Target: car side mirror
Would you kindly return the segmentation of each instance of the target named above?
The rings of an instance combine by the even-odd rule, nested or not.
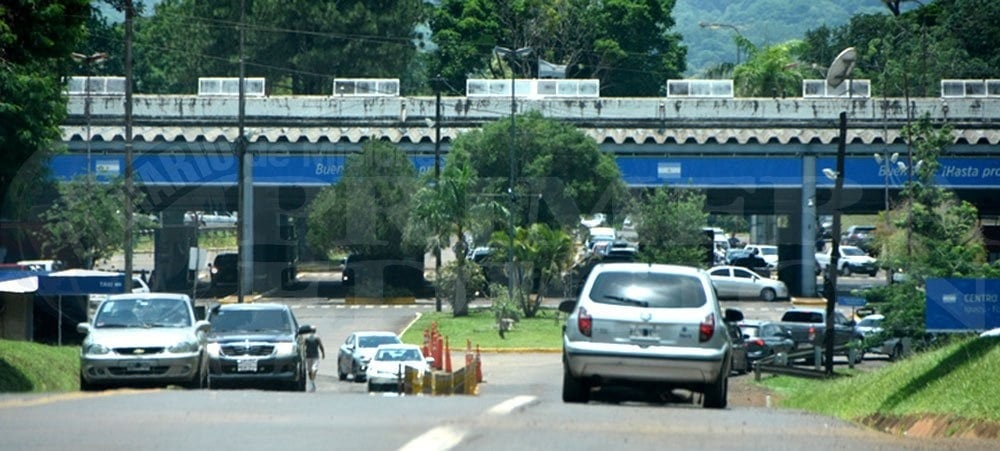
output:
[[[561,312],[569,314],[573,312],[577,304],[577,299],[567,299],[560,302],[558,309]]]
[[[724,312],[724,320],[727,322],[738,322],[743,320],[744,316],[741,311],[737,309],[727,308]]]
[[[82,323],[78,323],[77,328],[76,330],[81,334],[85,335],[89,334],[91,330],[91,326],[89,323],[83,322]]]
[[[199,332],[206,334],[210,333],[211,327],[211,323],[205,320],[199,320],[195,322],[195,329]]]

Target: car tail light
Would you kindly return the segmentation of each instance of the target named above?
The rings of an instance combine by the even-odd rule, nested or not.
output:
[[[586,308],[580,307],[578,314],[578,320],[577,322],[579,331],[585,336],[590,337],[592,336],[592,331],[593,321],[592,317],[587,313]]]
[[[811,342],[815,342],[816,338],[816,332],[815,327],[811,326],[810,326],[808,330],[808,340]]]
[[[711,313],[705,317],[705,318],[699,325],[699,342],[705,342],[711,339],[714,334],[716,322],[714,313]]]
[[[757,346],[762,347],[764,346],[764,342],[762,339],[758,338],[752,341],[753,344]]]

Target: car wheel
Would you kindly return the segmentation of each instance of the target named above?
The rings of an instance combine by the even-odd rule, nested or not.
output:
[[[355,361],[352,365],[352,370],[353,378],[355,382],[366,382],[366,375],[362,372],[359,369]]]
[[[870,272],[867,274],[871,277],[876,277],[877,273],[877,271],[872,271],[874,272]]]
[[[338,378],[340,381],[344,381],[347,379],[347,375],[340,367],[338,363]]]
[[[845,276],[849,276],[851,275],[851,271],[849,267],[846,265],[844,265],[841,270],[841,275]]]
[[[703,407],[721,409],[727,407],[728,377],[724,374],[720,374],[719,379],[706,387],[703,394],[704,396]]]
[[[776,300],[776,291],[771,288],[765,288],[761,290],[760,296],[762,300],[768,302],[772,302]]]
[[[901,343],[898,343],[893,347],[892,352],[889,356],[889,360],[892,361],[896,361],[902,357],[902,353],[903,351]]]
[[[85,379],[81,374],[79,377],[79,386],[81,391],[97,391],[101,389],[99,385],[91,383],[85,380]]]
[[[564,373],[562,394],[562,398],[565,403],[585,403],[589,401],[590,387],[582,380],[573,376],[564,364]]]
[[[367,391],[370,392],[374,392],[376,387],[370,382],[367,385]]]

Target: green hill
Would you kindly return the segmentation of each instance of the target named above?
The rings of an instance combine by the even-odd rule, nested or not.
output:
[[[888,10],[880,0],[824,0],[802,1],[774,0],[677,0],[672,15],[676,22],[675,30],[683,36],[683,45],[688,47],[687,75],[693,77],[711,67],[724,63],[734,63],[737,55],[733,36],[734,30],[729,27],[706,28],[699,26],[701,22],[723,24],[737,28],[741,34],[758,47],[771,45],[793,39],[802,39],[807,31],[821,26],[836,27],[847,23],[854,14],[890,14]],[[915,2],[904,6],[911,8],[916,6]]]

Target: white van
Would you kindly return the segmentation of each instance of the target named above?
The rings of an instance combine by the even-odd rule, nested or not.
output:
[[[22,260],[15,263],[18,265],[23,266],[32,271],[43,271],[51,272],[63,270],[64,266],[62,262],[58,260]]]

